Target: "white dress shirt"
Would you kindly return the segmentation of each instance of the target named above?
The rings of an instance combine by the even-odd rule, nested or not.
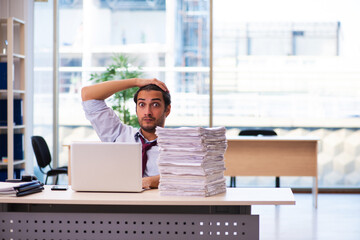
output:
[[[142,142],[139,138],[140,131],[133,127],[122,123],[119,118],[111,108],[107,106],[104,100],[90,100],[82,102],[83,108],[85,112],[86,117],[91,123],[97,134],[102,142]],[[148,159],[143,177],[159,175],[157,160],[159,153],[159,149],[157,145],[148,150],[147,153]],[[144,138],[147,144],[149,141],[145,138]]]

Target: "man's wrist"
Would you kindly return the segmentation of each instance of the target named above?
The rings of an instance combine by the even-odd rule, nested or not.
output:
[[[137,87],[141,87],[139,85],[139,80],[141,79],[137,78],[133,78],[132,80],[134,81],[134,85]]]

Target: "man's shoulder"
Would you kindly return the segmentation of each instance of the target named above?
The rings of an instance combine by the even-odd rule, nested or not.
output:
[[[137,136],[139,131],[140,130],[136,128],[130,125],[129,125],[122,123],[121,124],[121,129],[120,133],[116,139],[117,142],[137,142],[138,137]]]

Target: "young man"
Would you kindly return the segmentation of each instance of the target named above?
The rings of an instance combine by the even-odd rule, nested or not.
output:
[[[84,87],[81,93],[85,114],[100,138],[104,142],[141,142],[143,147],[143,180],[142,182],[143,188],[154,188],[158,187],[160,177],[157,165],[157,158],[159,154],[158,147],[156,144],[157,137],[155,133],[156,126],[164,127],[166,117],[170,114],[171,106],[171,101],[169,91],[164,83],[156,79],[143,79],[133,78],[135,79],[115,80]],[[104,100],[115,93],[133,87],[140,87],[134,96],[134,100],[136,104],[136,112],[141,129],[136,129],[131,126],[123,124],[113,110],[106,105]]]

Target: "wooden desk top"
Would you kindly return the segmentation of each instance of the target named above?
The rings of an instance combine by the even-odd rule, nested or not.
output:
[[[94,205],[177,205],[181,206],[188,205],[188,206],[195,205],[199,206],[224,205],[222,206],[233,205],[239,206],[246,205],[295,205],[295,201],[294,196],[290,188],[228,188],[226,193],[224,193],[209,197],[193,197],[179,196],[175,197],[171,196],[160,196],[158,189],[147,190],[141,193],[111,193],[89,192],[75,192],[70,188],[66,191],[50,191],[51,186],[48,184],[43,192],[21,197],[0,197],[0,203],[42,204],[71,204]]]
[[[320,138],[313,136],[227,136],[227,140],[230,141],[242,141],[246,140],[255,141],[298,141],[318,141],[321,139]]]

